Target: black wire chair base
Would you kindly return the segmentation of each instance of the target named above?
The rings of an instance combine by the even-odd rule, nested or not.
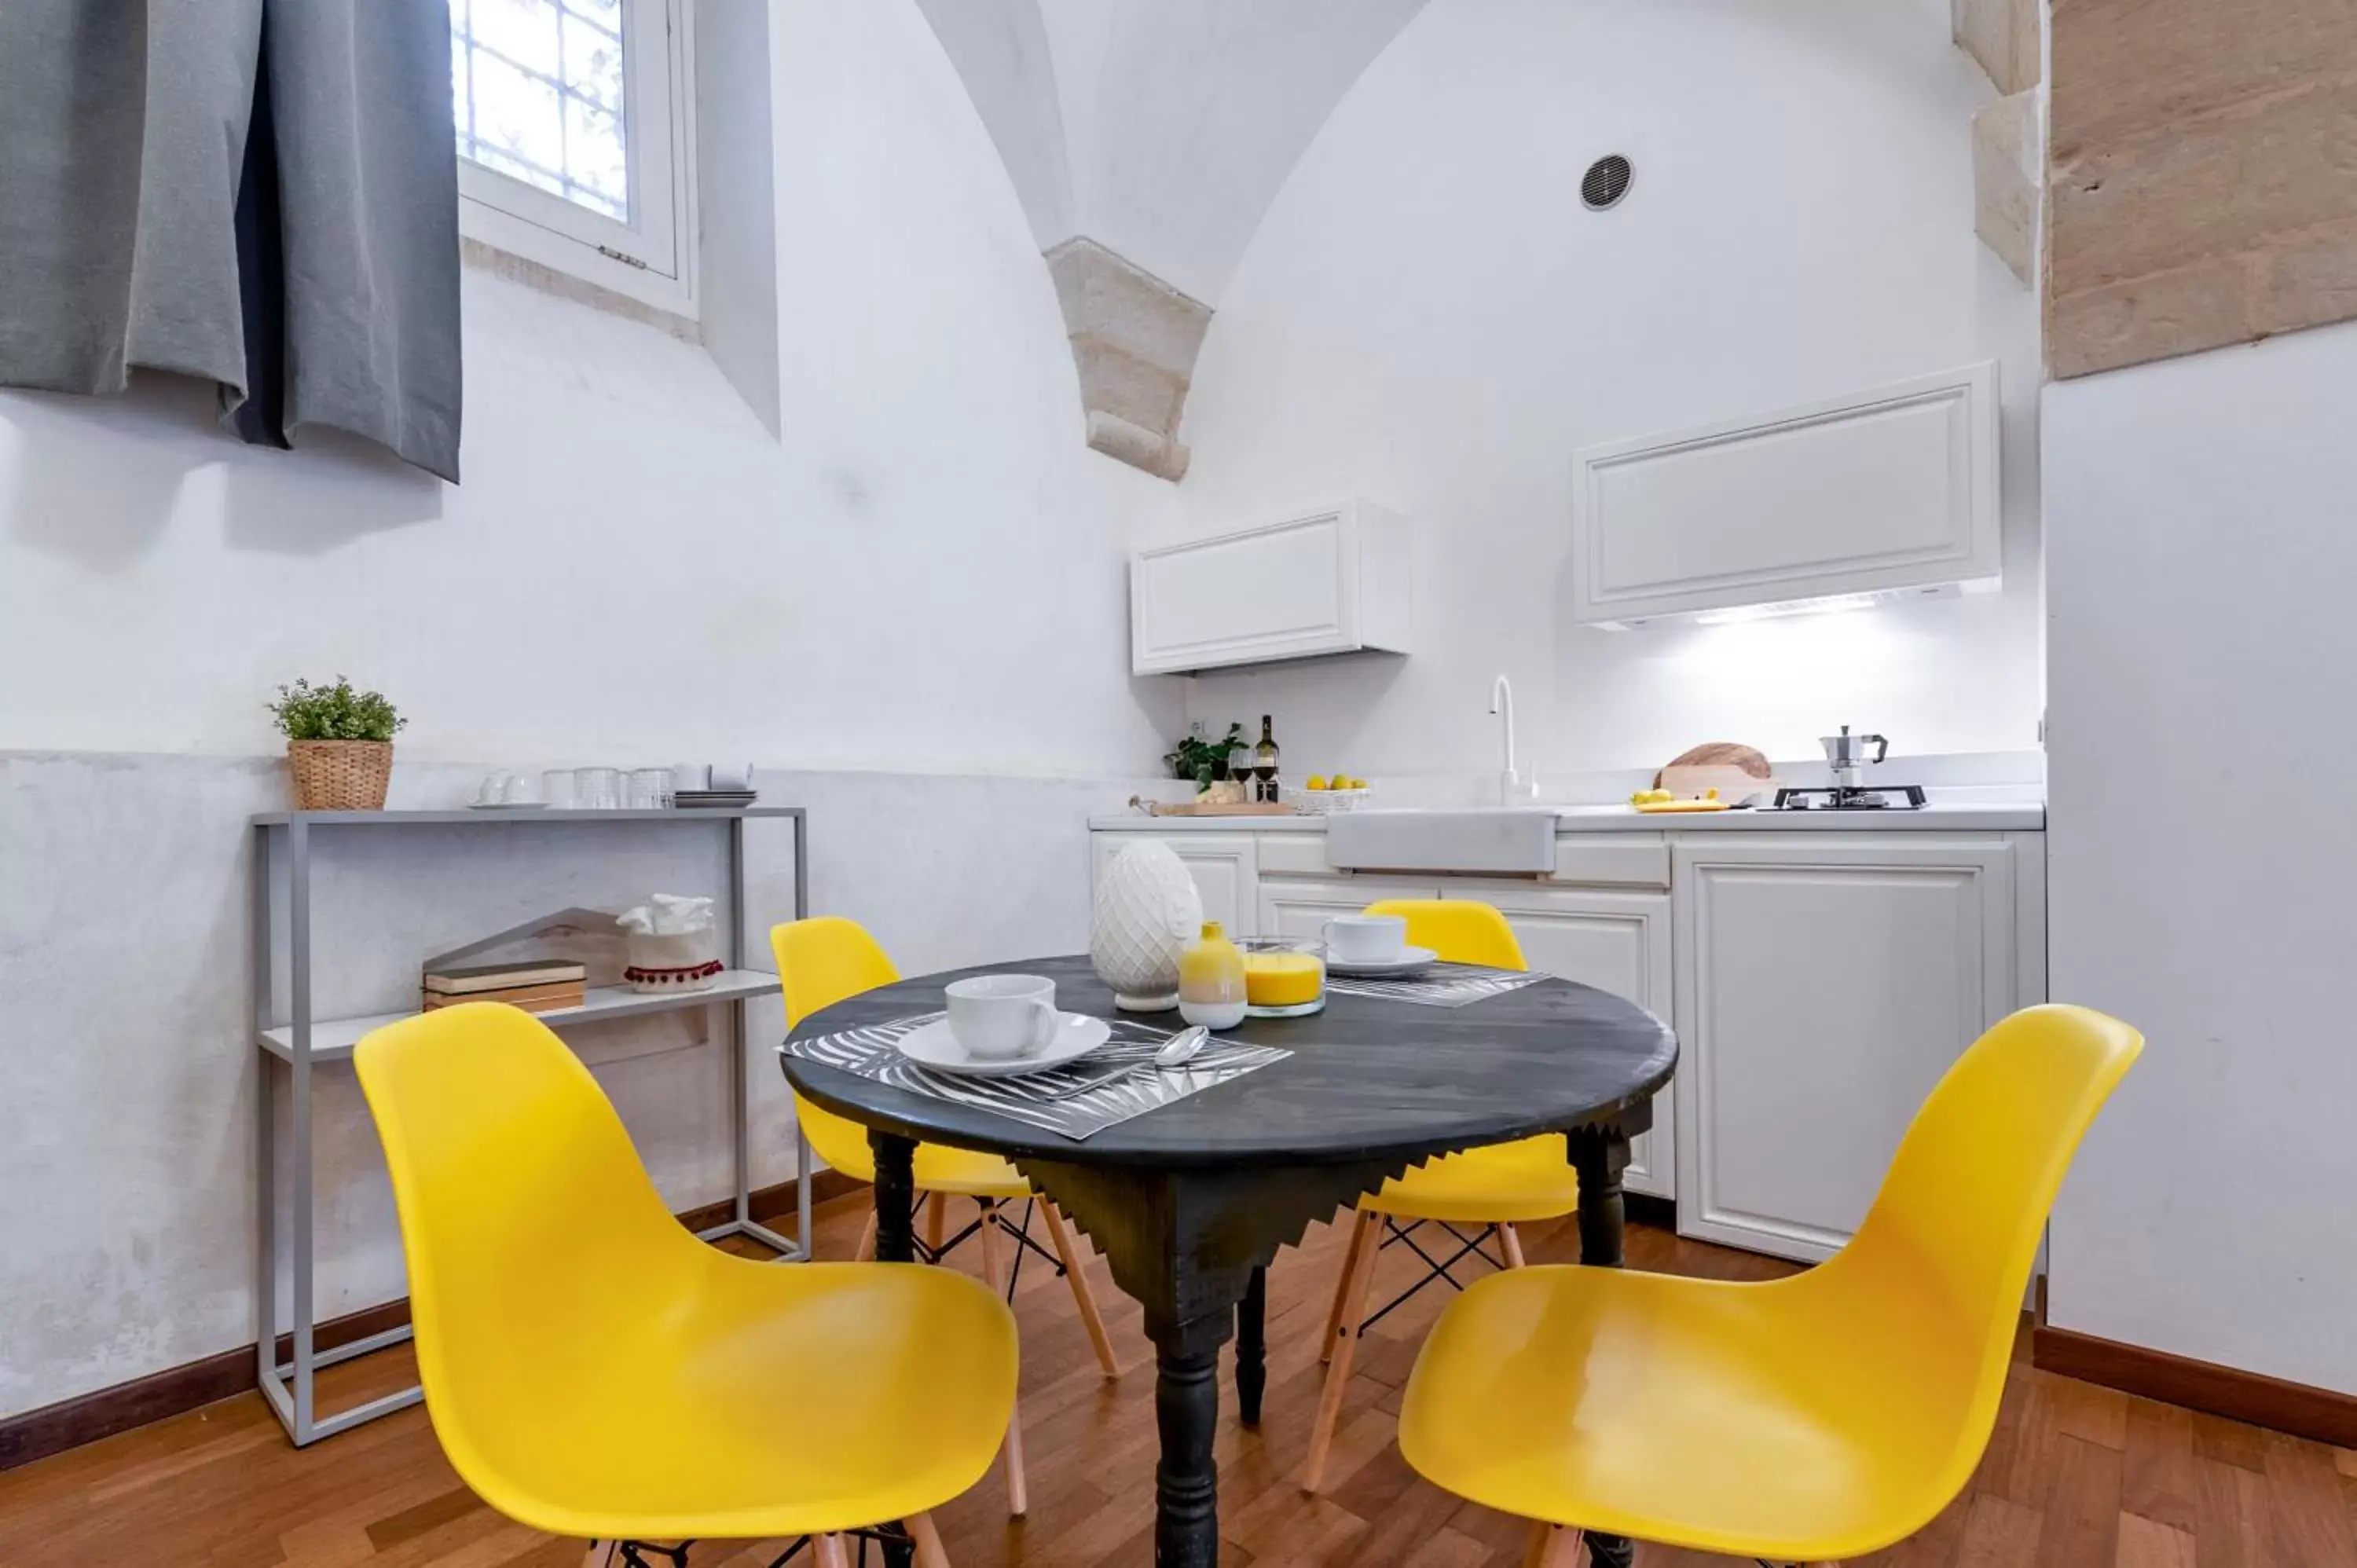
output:
[[[912,1245],[919,1262],[938,1263],[967,1241],[980,1235],[985,1225],[995,1224],[1017,1243],[1005,1293],[1009,1302],[1013,1301],[1027,1253],[1036,1254],[1061,1278],[1068,1273],[1056,1254],[1029,1233],[1037,1199],[1022,1199],[1022,1217],[1019,1224],[1006,1218],[1011,1201],[984,1200],[980,1214],[934,1249],[919,1235],[912,1235]],[[912,1233],[917,1232],[917,1220],[931,1196],[920,1194],[912,1205],[910,1226]]]
[[[674,1568],[686,1568],[689,1548],[696,1543],[693,1541],[682,1541],[671,1546],[661,1546],[649,1542],[626,1541],[616,1543],[619,1560],[630,1568],[652,1568],[649,1554],[665,1560]]]
[[[840,1532],[847,1539],[857,1542],[857,1552],[854,1561],[857,1568],[865,1568],[868,1562],[868,1548],[871,1543],[880,1548],[898,1545],[914,1548],[914,1538],[900,1523],[893,1523]],[[806,1551],[815,1552],[815,1538],[805,1536],[795,1541],[770,1564],[770,1568],[780,1568]]]
[[[1503,1256],[1491,1254],[1482,1245],[1500,1233],[1499,1225],[1486,1225],[1469,1238],[1451,1222],[1437,1220],[1414,1220],[1403,1227],[1394,1217],[1382,1216],[1385,1234],[1379,1246],[1405,1245],[1426,1265],[1426,1273],[1375,1312],[1360,1322],[1361,1334],[1435,1282],[1444,1280],[1453,1288],[1462,1292],[1469,1282],[1458,1279],[1453,1270],[1470,1257],[1478,1257],[1493,1270],[1503,1271],[1508,1265]],[[1414,1233],[1428,1225],[1437,1226],[1459,1245],[1444,1259],[1437,1259],[1417,1241]]]

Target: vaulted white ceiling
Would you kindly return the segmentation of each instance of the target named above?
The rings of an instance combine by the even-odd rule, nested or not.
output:
[[[996,141],[1043,252],[1082,234],[1207,306],[1216,306],[1254,230],[1294,166],[1340,100],[1425,2],[1421,0],[918,0]]]
[[[1189,456],[1177,436],[1198,348],[1222,293],[1264,214],[1331,111],[1426,0],[918,0],[995,141],[1057,285],[1079,373],[1090,446],[1169,480],[1183,477]]]

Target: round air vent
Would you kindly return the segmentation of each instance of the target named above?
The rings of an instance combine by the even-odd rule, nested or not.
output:
[[[1632,166],[1626,156],[1615,154],[1598,159],[1589,166],[1582,180],[1581,194],[1584,204],[1591,210],[1606,210],[1617,205],[1627,193],[1633,177]]]

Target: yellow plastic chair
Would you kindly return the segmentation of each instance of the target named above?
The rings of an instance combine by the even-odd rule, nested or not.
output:
[[[1577,1210],[1577,1187],[1564,1137],[1556,1133],[1465,1152],[1431,1161],[1387,1183],[1379,1194],[1361,1200],[1329,1313],[1321,1358],[1329,1366],[1301,1483],[1305,1492],[1318,1489],[1359,1339],[1369,1324],[1439,1278],[1456,1282],[1447,1269],[1476,1252],[1494,1234],[1505,1266],[1519,1269],[1524,1262],[1516,1223],[1555,1219]],[[1528,968],[1517,939],[1501,912],[1485,902],[1455,899],[1398,899],[1372,903],[1365,913],[1404,917],[1408,944],[1429,949],[1445,961],[1518,971]],[[1381,1249],[1425,1222],[1448,1228],[1455,1251],[1372,1317],[1366,1308],[1373,1272]],[[1457,1227],[1476,1227],[1469,1240]]]
[[[1778,1282],[1738,1283],[1560,1265],[1485,1278],[1453,1303],[1431,1333],[1406,1387],[1398,1439],[1411,1466],[1460,1498],[1541,1521],[1531,1563],[1570,1564],[1582,1528],[1702,1552],[1777,1562],[1837,1563],[1881,1550],[1925,1526],[1957,1497],[1981,1459],[1998,1409],[2025,1288],[2050,1208],[2082,1136],[2143,1047],[2134,1028],[2087,1009],[2050,1004],[2017,1013],[1987,1032],[1945,1075],[1903,1138],[1871,1210],[1847,1247],[1821,1267]]]
[[[1000,1253],[1003,1245],[1033,1246],[1027,1230],[1007,1219],[1000,1206],[1034,1198],[1029,1184],[1012,1165],[997,1155],[920,1143],[914,1158],[914,1189],[925,1198],[927,1221],[922,1257],[936,1262],[968,1234],[979,1234],[985,1279],[995,1290],[1006,1290],[1008,1269]],[[816,917],[773,927],[771,937],[790,1030],[809,1015],[848,997],[894,983],[900,977],[888,957],[863,926],[842,917]],[[876,1175],[867,1128],[795,1095],[796,1114],[812,1149],[835,1171],[872,1185]],[[1041,1197],[1037,1202],[1102,1369],[1108,1379],[1121,1372],[1103,1321],[1064,1219],[1052,1203]],[[1008,1423],[1006,1479],[1010,1511],[1020,1516],[1028,1509],[1028,1488],[1018,1415]],[[946,1202],[952,1197],[975,1201],[979,1219],[955,1240],[944,1240]],[[878,1220],[872,1208],[854,1261],[872,1258]]]
[[[1018,1356],[1013,1316],[993,1291],[944,1270],[818,1263],[783,1267],[729,1255],[699,1241],[676,1221],[648,1178],[622,1124],[589,1072],[543,1023],[511,1006],[472,1003],[375,1030],[357,1047],[355,1064],[384,1146],[402,1226],[420,1373],[435,1433],[461,1478],[495,1509],[533,1529],[595,1540],[589,1562],[608,1562],[619,1541],[816,1536],[823,1562],[843,1562],[841,1533],[904,1520],[926,1563],[946,1563],[928,1515],[985,1475],[1014,1404]]]

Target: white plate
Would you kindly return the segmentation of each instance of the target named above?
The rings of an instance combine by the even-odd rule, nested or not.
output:
[[[1326,962],[1329,973],[1351,978],[1389,978],[1411,974],[1437,961],[1437,953],[1430,949],[1408,947],[1394,959],[1373,961],[1355,962],[1337,958],[1329,953]]]
[[[1043,1051],[1011,1058],[976,1058],[958,1042],[945,1017],[914,1028],[898,1041],[898,1049],[910,1060],[930,1069],[978,1078],[1017,1076],[1066,1065],[1090,1053],[1109,1039],[1111,1027],[1106,1020],[1076,1014],[1062,1015],[1063,1026]]]

